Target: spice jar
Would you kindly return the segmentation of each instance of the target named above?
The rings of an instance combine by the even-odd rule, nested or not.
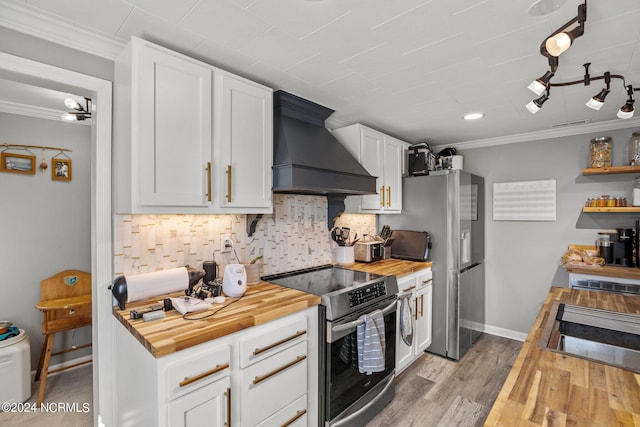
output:
[[[632,136],[628,143],[629,165],[634,166],[640,166],[640,131],[632,132]]]
[[[592,168],[599,168],[610,167],[612,163],[612,146],[611,137],[598,137],[591,140],[590,147],[590,163]]]

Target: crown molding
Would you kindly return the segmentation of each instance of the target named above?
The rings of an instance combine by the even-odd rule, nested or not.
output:
[[[108,59],[114,60],[124,47],[125,43],[113,37],[103,36],[78,27],[58,17],[15,0],[0,0],[0,25],[10,29],[43,39],[84,52]]]
[[[564,127],[528,133],[509,135],[501,137],[483,139],[450,144],[446,145],[459,149],[472,149],[525,142],[535,141],[586,134],[640,127],[640,118],[633,118],[629,119],[622,119],[593,123],[584,124],[577,126],[568,125]]]
[[[0,100],[0,112],[19,115],[56,121],[61,122],[63,121],[61,117],[64,111],[28,105],[2,100]],[[81,121],[65,122],[66,123],[85,125],[90,125],[92,121],[88,120]]]

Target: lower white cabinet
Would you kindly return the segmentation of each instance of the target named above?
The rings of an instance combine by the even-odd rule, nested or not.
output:
[[[229,408],[231,396],[230,377],[227,376],[210,384],[197,389],[169,403],[168,413],[169,425],[172,427],[179,427],[202,426],[206,425],[214,427],[224,427],[228,425],[230,414]]]
[[[430,346],[432,337],[432,272],[429,268],[398,279],[399,294],[398,309],[396,320],[396,376],[413,363]],[[411,310],[411,320],[413,335],[410,345],[406,344],[402,338],[401,329],[402,318],[401,313],[402,302],[400,298],[404,295],[409,295],[407,302]]]
[[[116,409],[118,426],[154,426],[163,427],[186,426],[297,426],[316,427],[318,418],[318,315],[317,306],[306,310],[155,359],[116,319],[116,344],[118,348],[116,364]]]

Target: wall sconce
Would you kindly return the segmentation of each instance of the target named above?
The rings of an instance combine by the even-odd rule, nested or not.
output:
[[[540,44],[540,53],[548,59],[550,69],[541,77],[533,81],[528,88],[537,95],[545,94],[539,98],[528,103],[525,107],[533,114],[537,113],[548,98],[550,87],[556,87],[580,84],[588,87],[592,80],[605,80],[606,87],[586,102],[586,106],[595,110],[600,110],[604,104],[606,97],[610,91],[610,83],[612,79],[621,79],[629,97],[626,103],[620,109],[617,114],[618,117],[624,119],[633,117],[634,111],[633,91],[640,91],[640,88],[635,88],[626,84],[624,76],[616,74],[612,74],[608,71],[599,76],[590,76],[589,71],[590,63],[583,64],[585,74],[582,80],[558,83],[551,83],[559,64],[558,57],[570,47],[575,39],[583,35],[587,16],[587,0],[578,6],[578,15],[550,35]]]
[[[76,101],[72,98],[66,98],[64,102],[65,106],[70,109],[73,109],[73,111],[66,113],[61,116],[62,120],[67,121],[80,121],[92,118],[91,117],[91,99],[85,97],[85,106],[83,106]]]

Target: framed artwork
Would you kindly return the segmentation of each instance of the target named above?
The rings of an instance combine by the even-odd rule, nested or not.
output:
[[[67,159],[57,158],[53,157],[51,161],[52,165],[52,180],[61,181],[71,181],[72,177],[72,164],[71,159]]]
[[[36,165],[36,159],[35,155],[17,154],[3,151],[0,155],[0,171],[5,172],[27,174],[35,175]]]

